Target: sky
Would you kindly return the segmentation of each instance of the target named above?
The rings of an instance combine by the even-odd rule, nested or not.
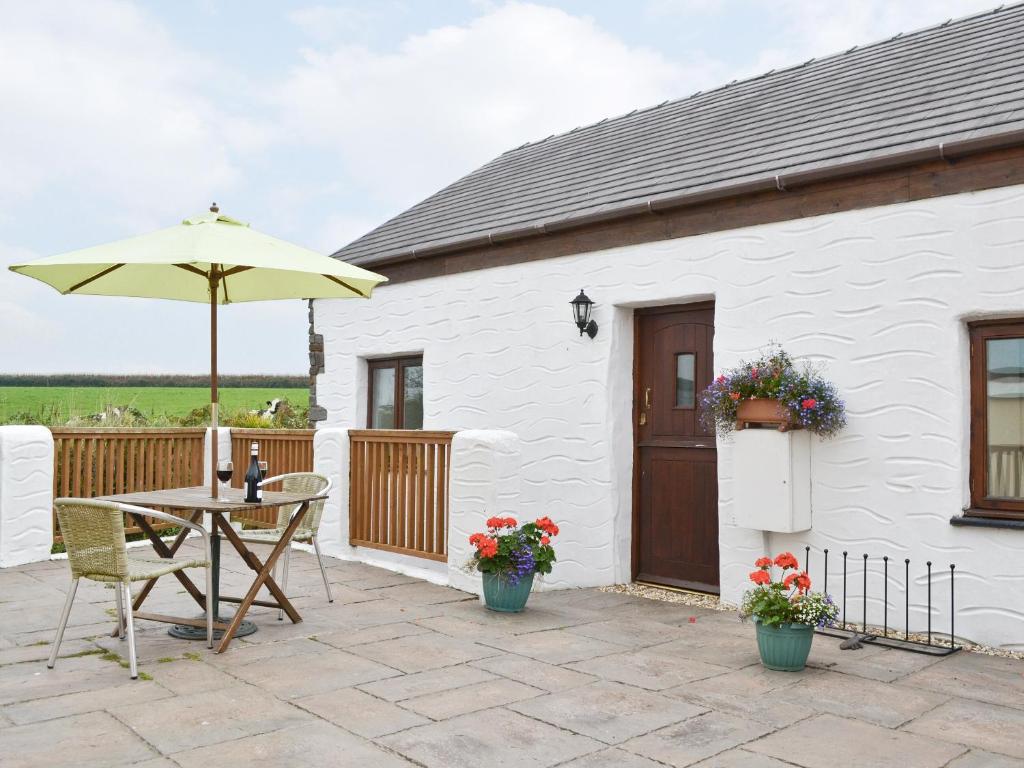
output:
[[[135,235],[174,224],[218,201],[222,212],[274,235],[328,254],[509,148],[632,110],[993,7],[997,0],[649,0],[565,0],[535,3],[476,0],[382,0],[338,3],[278,0],[0,1],[0,262],[6,265]],[[202,305],[165,301],[60,295],[50,287],[4,270],[0,272],[0,372],[202,373],[209,369],[208,309]],[[294,301],[231,305],[220,312],[220,370],[225,373],[306,373],[307,306]]]

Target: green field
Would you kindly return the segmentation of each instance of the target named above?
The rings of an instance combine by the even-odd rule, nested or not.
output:
[[[129,406],[141,411],[146,417],[184,417],[194,409],[201,408],[209,403],[209,388],[199,387],[0,387],[0,423],[8,423],[22,413],[40,417],[40,423],[52,424],[56,415],[60,421],[99,413],[109,406]],[[220,393],[221,412],[225,414],[264,407],[266,402],[275,398],[287,399],[293,407],[305,407],[308,403],[308,390],[304,388],[221,388]]]

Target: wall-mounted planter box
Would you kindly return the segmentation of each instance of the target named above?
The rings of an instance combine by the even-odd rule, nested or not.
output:
[[[745,429],[735,433],[734,470],[736,524],[741,527],[777,532],[795,532],[809,530],[811,525],[810,472],[810,433],[800,430],[781,432],[776,429]]]

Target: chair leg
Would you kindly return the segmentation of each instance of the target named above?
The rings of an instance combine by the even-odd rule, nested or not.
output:
[[[129,653],[130,673],[131,679],[137,679],[138,677],[133,617],[132,600],[129,583],[123,582],[118,585],[118,589],[123,589],[128,610],[125,612],[127,627],[127,636],[129,648]]]
[[[286,547],[282,555],[279,559],[281,562],[281,578],[279,582],[282,592],[287,593],[288,576],[290,568],[290,563],[291,543]],[[278,620],[283,622],[284,614],[283,608],[278,611]]]
[[[313,536],[312,539],[313,546],[316,554],[323,579],[329,603],[333,603],[333,597],[330,584],[326,572],[318,542],[317,536]]]
[[[124,617],[123,596],[121,588],[115,588],[116,600],[117,622],[119,639],[123,641],[126,637],[125,632]]]
[[[206,604],[207,628],[207,636],[208,648],[213,649],[213,633],[214,615],[212,587],[212,565],[207,565],[206,570],[205,596]]]
[[[47,665],[48,668],[53,669],[69,616],[70,612],[77,590],[79,582],[79,578],[73,578],[68,591],[51,652]]]

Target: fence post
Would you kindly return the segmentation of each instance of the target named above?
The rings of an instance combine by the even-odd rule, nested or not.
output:
[[[514,516],[518,520],[522,513],[519,496],[520,488],[521,448],[519,439],[513,432],[492,430],[471,430],[458,432],[452,439],[449,487],[448,568],[449,586],[482,594],[482,583],[479,574],[465,572],[464,567],[471,554],[468,538],[471,533],[485,530],[485,520],[492,516]]]
[[[323,553],[337,557],[346,556],[350,558],[354,555],[353,548],[349,546],[349,454],[350,450],[348,429],[322,427],[315,430],[313,444],[313,471],[329,478],[332,482],[332,488],[321,518],[319,541]]]
[[[232,456],[231,429],[227,427],[218,427],[218,457],[220,461],[231,460]],[[211,484],[212,478],[210,473],[211,465],[212,428],[207,428],[204,440],[203,475],[203,485],[209,487]],[[244,476],[247,466],[233,467],[237,477]]]
[[[49,559],[53,540],[53,476],[54,468],[53,439],[50,430],[41,426],[1,426],[0,431],[0,567],[8,567]]]

